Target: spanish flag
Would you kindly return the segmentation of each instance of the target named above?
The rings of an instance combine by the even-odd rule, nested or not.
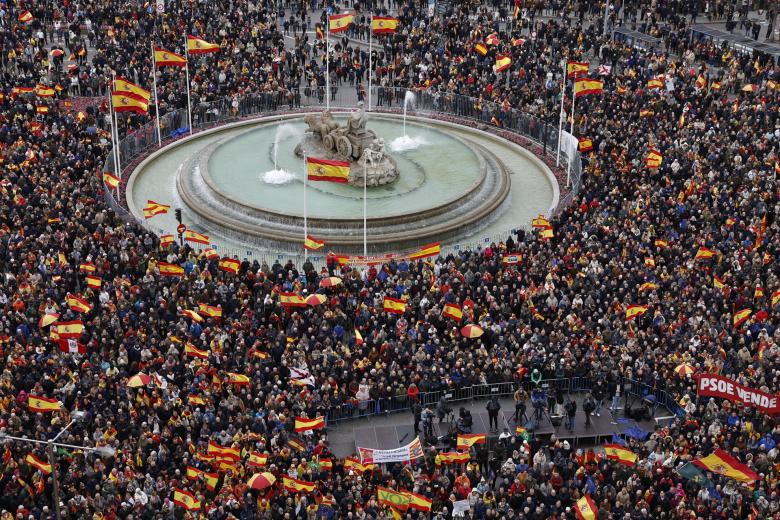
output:
[[[250,454],[247,463],[248,466],[257,467],[267,466],[268,455],[252,451]]]
[[[497,55],[496,59],[495,68],[495,72],[501,72],[507,69],[511,66],[512,62],[511,56],[507,55]]]
[[[145,219],[149,219],[156,215],[161,214],[167,214],[170,208],[170,205],[159,204],[152,200],[147,200],[147,205],[143,208],[143,212]]]
[[[118,92],[128,92],[134,94],[143,98],[148,102],[151,98],[151,92],[133,83],[121,76],[117,76],[114,82],[114,90]]]
[[[720,279],[717,275],[713,275],[713,286],[717,289],[721,289],[725,288],[725,284],[721,278]]]
[[[185,67],[187,64],[187,60],[184,56],[159,48],[154,47],[154,53],[155,63],[157,68],[168,66],[181,67]]]
[[[591,139],[583,137],[584,138],[579,138],[578,147],[580,152],[587,152],[592,150],[593,148],[593,144]]]
[[[457,436],[457,450],[467,450],[475,444],[485,444],[487,436],[486,434],[461,434]]]
[[[460,306],[453,304],[445,304],[444,308],[442,312],[442,316],[445,316],[459,322],[461,321],[463,316],[463,312]]]
[[[238,449],[227,447],[223,447],[212,441],[208,443],[207,453],[208,455],[217,456],[228,459],[236,461],[240,460],[240,453]]]
[[[198,469],[191,466],[187,466],[187,478],[191,480],[197,480],[200,476],[205,480],[206,486],[209,490],[213,491],[216,487],[219,477],[218,473],[209,473]]]
[[[294,428],[296,432],[301,432],[309,430],[313,430],[325,428],[326,425],[324,417],[320,416],[312,419],[300,417],[295,417],[295,423]]]
[[[58,411],[61,409],[59,402],[55,399],[51,399],[43,397],[35,396],[29,393],[28,398],[28,409],[33,412],[44,413]]]
[[[304,248],[307,250],[316,251],[322,249],[325,245],[325,241],[319,241],[315,239],[309,235],[307,235],[304,242]]]
[[[551,226],[540,230],[539,236],[543,239],[549,239],[554,237],[554,232]]]
[[[206,401],[200,396],[196,395],[189,395],[188,398],[188,402],[189,404],[194,406],[201,405],[205,405]]]
[[[538,217],[532,220],[532,228],[542,229],[546,228],[551,227],[551,222],[540,214]]]
[[[605,444],[604,448],[607,459],[614,460],[626,466],[634,466],[638,459],[637,455],[619,444]]]
[[[654,268],[656,264],[655,263],[654,259],[655,258],[647,256],[649,257],[645,257],[644,262],[645,266],[647,267]]]
[[[642,108],[639,112],[639,116],[640,118],[649,117],[653,117],[655,114],[654,110]]]
[[[385,296],[383,303],[383,308],[385,312],[396,314],[403,314],[406,308],[406,304],[401,300]]]
[[[780,303],[780,288],[772,292],[771,297],[771,306],[773,307]]]
[[[36,95],[40,97],[53,97],[56,93],[55,89],[41,84],[37,84],[35,91]]]
[[[209,350],[203,350],[199,349],[189,342],[185,343],[185,349],[184,351],[186,356],[191,357],[195,357],[201,359],[208,360],[209,356]]]
[[[34,18],[30,11],[28,10],[23,10],[18,16],[18,21],[24,24],[31,23]]]
[[[439,464],[447,465],[457,463],[465,463],[470,460],[470,456],[468,452],[442,452],[437,455],[437,459]]]
[[[712,454],[701,459],[694,459],[692,463],[702,469],[746,483],[751,483],[758,480],[759,476],[746,465],[741,463],[726,452],[720,449],[716,449]]]
[[[299,480],[285,476],[283,476],[283,487],[288,491],[295,493],[299,492],[312,493],[316,487],[316,483]]]
[[[575,503],[574,508],[578,520],[598,520],[598,511],[593,501],[589,495],[585,495]]]
[[[112,96],[111,98],[114,111],[118,113],[123,112],[134,112],[143,115],[147,114],[149,109],[148,100],[147,100],[140,96],[129,92],[120,92],[112,91]]]
[[[163,262],[159,262],[158,266],[159,270],[161,276],[184,276],[184,268],[178,265]]]
[[[220,260],[218,264],[218,268],[223,271],[229,272],[238,275],[240,267],[240,262],[239,260],[226,257]]]
[[[209,238],[207,235],[203,234],[190,230],[186,230],[184,234],[184,238],[186,241],[200,244],[205,245],[209,245]]]
[[[332,471],[333,467],[333,464],[331,459],[327,458],[320,458],[318,461],[321,470],[323,470]]]
[[[179,314],[187,317],[199,323],[204,321],[204,320],[196,311],[187,309],[184,309],[179,312]]]
[[[219,44],[211,43],[191,35],[188,35],[187,40],[187,53],[194,55],[206,54],[210,53],[219,52],[220,48]]]
[[[704,75],[703,74],[699,74],[695,82],[695,87],[698,89],[705,89],[707,86],[707,81]]]
[[[329,18],[329,29],[331,33],[334,33],[346,31],[353,22],[353,15],[348,13],[343,13],[345,14],[331,15]]]
[[[89,275],[87,276],[86,277],[86,282],[88,286],[88,287],[98,289],[102,287],[102,279],[99,277]]]
[[[410,498],[405,492],[397,492],[381,486],[377,488],[377,496],[379,503],[390,507],[399,511],[405,511],[409,508]]]
[[[49,107],[44,105],[37,105],[36,108],[36,113],[42,114],[46,114],[49,113]]]
[[[308,158],[307,163],[308,181],[322,181],[342,183],[347,183],[349,179],[350,169],[350,163],[343,161],[337,161],[315,158]]]
[[[367,471],[373,471],[375,465],[372,463],[368,463],[364,464],[358,459],[353,457],[349,457],[344,459],[343,466],[345,470],[351,470],[356,472],[363,473]]]
[[[240,386],[244,386],[249,385],[251,381],[249,377],[245,375],[231,372],[226,372],[225,374],[226,378],[224,382]]]
[[[659,151],[654,148],[650,148],[647,155],[645,159],[645,163],[648,168],[652,169],[656,169],[660,167],[662,163],[663,158]]]
[[[739,328],[750,316],[752,313],[752,309],[743,309],[733,314],[733,324],[735,328]]]
[[[603,92],[603,81],[587,78],[576,78],[574,87],[575,97],[591,94],[598,94]]]
[[[374,34],[390,34],[395,33],[400,22],[400,20],[396,18],[380,16],[372,16],[372,29]]]
[[[174,488],[173,498],[173,502],[178,505],[189,511],[193,511],[201,509],[201,502],[196,500],[194,496],[190,493],[186,491]]]
[[[204,314],[211,317],[222,317],[222,309],[217,306],[211,306],[200,302],[199,306],[199,310]]]
[[[658,78],[650,79],[647,83],[647,89],[650,90],[659,89],[664,87],[664,83],[662,79]]]
[[[652,282],[644,282],[646,283],[642,283],[639,287],[639,291],[641,292],[647,290],[654,290],[658,288],[658,285]]]
[[[716,252],[710,249],[704,247],[700,247],[697,251],[697,252],[694,259],[696,260],[701,259],[708,259],[712,257],[716,254]]]
[[[119,184],[121,182],[119,178],[107,172],[103,172],[103,182],[108,186],[114,189],[118,188]]]
[[[289,293],[285,292],[279,292],[279,300],[282,306],[287,307],[305,307],[307,306],[305,298],[292,292]]]
[[[37,457],[32,453],[30,453],[26,456],[25,461],[47,475],[52,474],[52,465],[44,461]]]
[[[325,34],[323,26],[320,23],[315,24],[316,39],[325,39]]]
[[[580,62],[568,61],[567,64],[567,77],[571,78],[575,77],[579,75],[586,75],[589,71],[589,62]]]
[[[171,234],[167,234],[165,235],[161,235],[160,238],[160,247],[166,247],[172,245],[175,241],[174,236]]]
[[[409,498],[409,508],[410,508],[425,512],[430,512],[432,505],[432,500],[422,495],[406,491],[405,493]]]
[[[410,255],[410,260],[416,260],[430,257],[434,257],[439,255],[441,251],[441,247],[439,242],[434,243],[430,244],[424,246],[418,251]]]
[[[627,307],[625,312],[626,316],[626,321],[631,321],[637,317],[642,315],[647,312],[648,308],[645,306],[634,304],[636,305],[631,305]]]
[[[357,328],[354,329],[355,336],[355,340],[357,345],[361,345],[365,342],[361,334]]]
[[[480,42],[481,43],[477,43],[474,47],[474,50],[480,54],[480,55],[484,56],[488,53],[487,47],[486,45]]]
[[[72,311],[80,313],[89,313],[92,309],[92,305],[86,300],[82,297],[72,294],[68,293],[66,296],[66,302]]]
[[[297,451],[304,451],[306,448],[305,444],[299,438],[295,437],[291,437],[287,442],[288,446],[296,450]]]
[[[58,322],[53,325],[52,329],[57,334],[60,339],[75,338],[79,338],[83,332],[84,326],[81,321],[75,320],[77,321],[62,322]]]

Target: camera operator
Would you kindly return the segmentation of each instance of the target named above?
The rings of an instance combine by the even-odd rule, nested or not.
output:
[[[437,404],[436,411],[439,420],[439,424],[441,424],[446,416],[451,413],[452,409],[447,406],[447,400],[445,396],[442,396]]]
[[[423,427],[424,436],[427,438],[433,436],[433,423],[434,413],[429,406],[426,406],[422,412],[421,416]]]

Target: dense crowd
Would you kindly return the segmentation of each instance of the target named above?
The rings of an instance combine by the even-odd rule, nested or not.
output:
[[[194,59],[190,72],[193,105],[264,92],[299,100],[324,88],[327,69],[336,88],[357,88],[366,82],[367,48],[349,38],[365,37],[370,5],[355,4],[357,28],[336,40],[329,68],[313,28],[325,20],[309,6],[274,11],[255,2],[166,2],[164,16],[136,2],[86,0],[53,7],[47,2],[0,2],[0,306],[0,430],[9,435],[51,440],[79,411],[87,413],[57,440],[66,444],[113,447],[114,457],[58,448],[56,457],[63,514],[68,518],[158,518],[189,515],[210,518],[390,518],[393,512],[377,502],[377,486],[415,492],[432,500],[431,514],[409,508],[404,518],[452,518],[454,500],[470,500],[469,518],[575,519],[574,503],[587,492],[599,509],[598,518],[771,518],[780,514],[777,428],[774,418],[725,400],[696,397],[693,377],[674,372],[682,362],[775,394],[779,386],[778,276],[780,192],[780,71],[770,60],[689,38],[686,32],[701,7],[727,15],[729,2],[627,2],[612,11],[613,24],[623,17],[663,39],[667,52],[643,52],[601,36],[601,10],[595,2],[532,4],[505,30],[513,8],[508,2],[456,2],[448,16],[429,17],[426,2],[394,2],[373,8],[401,19],[399,31],[378,41],[372,61],[377,86],[474,96],[500,112],[505,106],[558,123],[561,95],[569,111],[572,87],[562,93],[562,58],[610,66],[603,94],[578,99],[574,134],[591,139],[594,150],[584,153],[584,183],[577,197],[552,218],[552,239],[526,229],[484,249],[423,261],[400,261],[364,269],[330,263],[327,268],[243,261],[235,275],[190,246],[161,248],[158,238],[106,208],[100,172],[111,147],[105,93],[113,72],[149,88],[152,44],[181,53],[186,32],[220,44],[220,54]],[[390,402],[410,404],[421,394],[501,381],[531,389],[534,369],[545,378],[583,377],[604,382],[595,392],[609,403],[627,379],[675,396],[681,416],[643,440],[626,440],[640,460],[633,469],[602,458],[586,458],[566,442],[506,436],[487,450],[477,445],[468,464],[440,465],[433,449],[414,464],[372,468],[347,467],[329,451],[327,429],[294,433],[295,417],[337,416]],[[52,519],[53,478],[24,461],[30,451],[46,461],[44,449],[10,441],[1,446],[0,518]],[[716,448],[725,449],[761,476],[752,488],[710,473],[711,487],[684,478],[674,470]],[[161,114],[187,106],[183,71],[165,68],[157,75]],[[83,354],[65,352],[41,317],[55,312],[59,322],[83,320]],[[275,485],[263,491],[247,490],[248,477],[259,470],[317,484],[314,493],[293,493]],[[462,305],[465,320],[486,330],[480,340],[466,339],[442,312],[445,303]],[[279,292],[327,295],[324,306],[284,309]],[[201,512],[187,513],[172,502],[174,487],[201,499]],[[27,407],[29,395],[57,399],[62,410],[38,414]],[[209,460],[209,443],[239,450],[240,463]],[[407,300],[403,316],[382,312],[384,295]],[[498,50],[512,55],[511,78],[492,69]],[[202,305],[221,308],[201,323],[182,312]],[[122,136],[149,120],[148,116],[120,116]],[[81,295],[93,308],[78,314],[65,302],[68,293]],[[500,42],[483,58],[472,49],[494,32]],[[216,483],[186,477],[188,466],[219,475]],[[290,368],[310,371],[314,385],[293,384]],[[149,385],[129,388],[127,379],[140,372],[155,375]],[[183,277],[161,276],[159,262],[182,265]],[[335,274],[344,280],[338,288],[320,289],[319,279]],[[650,148],[664,156],[660,169],[645,166]],[[246,462],[250,451],[268,455],[267,463],[253,467]],[[628,322],[624,310],[637,303],[648,312]],[[49,85],[56,93],[44,98],[24,89]],[[507,251],[522,255],[519,266],[501,263]],[[752,309],[746,322],[735,328],[734,312]],[[660,75],[666,88],[649,90],[646,82]],[[208,351],[208,360],[185,354],[189,347]],[[716,251],[710,259],[694,259],[700,247]],[[87,284],[87,275],[101,279],[100,287]],[[26,9],[33,20],[18,21]]]

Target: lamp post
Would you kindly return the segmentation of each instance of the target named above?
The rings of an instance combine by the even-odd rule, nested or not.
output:
[[[57,520],[61,520],[61,516],[58,477],[54,448],[55,446],[96,453],[103,458],[109,458],[115,455],[115,450],[109,446],[95,447],[90,447],[80,446],[56,442],[56,440],[72,426],[76,422],[82,419],[86,413],[82,411],[77,411],[72,414],[72,420],[52,439],[46,441],[13,436],[0,431],[0,444],[9,441],[15,441],[34,444],[44,444],[47,448],[48,461],[52,468],[52,474],[53,496],[55,516]]]

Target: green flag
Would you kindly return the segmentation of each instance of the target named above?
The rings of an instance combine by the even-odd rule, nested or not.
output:
[[[693,481],[703,487],[708,488],[713,486],[713,484],[704,474],[701,470],[691,463],[688,463],[676,470],[679,475]]]

